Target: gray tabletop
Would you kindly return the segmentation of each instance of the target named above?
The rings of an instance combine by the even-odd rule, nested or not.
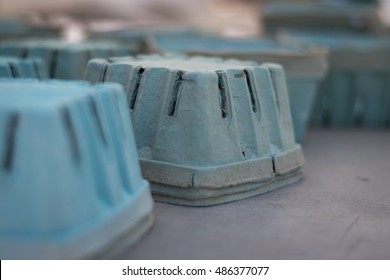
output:
[[[306,161],[304,169],[305,178],[299,182],[281,189],[248,199],[217,206],[196,208],[159,203],[155,203],[155,225],[139,243],[127,249],[121,257],[127,259],[390,259],[390,131],[328,130],[309,131],[303,145]]]

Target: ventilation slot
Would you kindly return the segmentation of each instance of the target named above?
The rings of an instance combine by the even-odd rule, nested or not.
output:
[[[352,114],[352,121],[355,126],[362,126],[366,115],[367,106],[369,103],[366,97],[369,95],[364,95],[368,92],[364,92],[362,88],[357,88],[358,82],[356,78],[356,76],[351,73],[348,78],[349,85],[350,91],[353,94],[349,100],[349,104],[353,104],[352,111],[349,113]]]
[[[52,53],[51,58],[49,65],[49,72],[50,78],[54,78],[55,76],[57,66],[57,62],[59,54],[59,52],[58,50],[54,50]]]
[[[272,163],[272,167],[273,173],[276,173],[275,156],[276,155],[271,155]]]
[[[103,65],[102,74],[100,78],[100,82],[104,82],[105,81],[108,68],[108,64],[105,64]]]
[[[252,81],[250,77],[250,75],[249,70],[245,69],[244,72],[246,79],[247,84],[250,95],[250,96],[252,107],[253,112],[256,113],[257,111],[257,107],[256,102],[254,89]]]
[[[44,78],[42,77],[41,76],[41,75],[38,63],[35,59],[33,59],[32,64],[32,66],[36,74],[37,79],[41,80],[42,79]]]
[[[17,64],[16,66],[14,63],[9,63],[9,67],[11,72],[12,77],[15,78],[20,78],[21,76],[18,70]]]
[[[276,80],[275,73],[273,69],[269,69],[270,77],[271,75],[272,86],[274,90],[275,94],[276,102],[278,111],[280,111],[279,97],[278,94],[278,88]]]
[[[353,119],[354,125],[358,126],[358,127],[362,126],[364,121],[364,117],[366,114],[366,109],[365,105],[369,103],[367,102],[365,102],[365,98],[363,96],[359,95],[358,95],[354,101],[354,105],[353,110],[352,112],[354,117]]]
[[[19,57],[23,58],[27,58],[28,56],[28,49],[24,48],[23,47],[20,51],[20,53]]]
[[[134,78],[135,80],[135,82],[134,87],[132,91],[132,95],[130,101],[130,110],[134,110],[136,101],[137,99],[138,94],[140,85],[142,78],[143,72],[144,74],[145,69],[141,67],[142,68],[139,68],[137,73]]]
[[[90,99],[90,103],[89,101],[90,108],[92,112],[95,123],[96,126],[101,139],[104,145],[107,146],[107,141],[106,137],[104,133],[103,127],[98,113],[97,108],[95,101],[91,98]]]
[[[183,77],[183,73],[184,72],[180,71],[178,72],[177,73],[176,78],[173,85],[171,97],[168,110],[168,115],[170,116],[174,116],[176,110],[178,95],[180,87],[183,81],[182,75]]]
[[[12,168],[14,156],[15,148],[16,136],[16,132],[20,119],[20,118],[19,114],[14,113],[11,117],[6,128],[5,134],[5,146],[4,144],[5,151],[4,149],[3,168],[9,172]]]
[[[228,116],[227,105],[227,100],[226,91],[227,85],[226,78],[223,72],[221,71],[217,71],[218,79],[218,83],[220,99],[221,114],[223,118],[226,118]]]
[[[74,160],[79,161],[80,159],[80,153],[77,141],[77,139],[74,127],[71,118],[69,110],[67,108],[63,108],[61,111],[61,115],[63,123],[64,126],[67,134],[72,156],[73,156]]]

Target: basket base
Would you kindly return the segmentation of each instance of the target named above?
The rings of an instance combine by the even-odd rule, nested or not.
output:
[[[185,188],[161,184],[150,182],[151,187],[154,200],[161,202],[183,205],[190,206],[209,206],[227,203],[255,196],[280,188],[298,181],[304,177],[301,169],[299,169],[282,176],[277,176],[265,181],[218,188],[204,188],[200,187],[192,188]]]
[[[108,211],[92,221],[84,223],[78,226],[58,234],[49,232],[47,235],[41,234],[28,238],[4,237],[0,239],[0,259],[101,259],[114,258],[129,246],[134,243],[142,237],[152,225],[153,221],[153,203],[149,188],[145,182],[145,186],[133,194],[133,197],[121,205]]]

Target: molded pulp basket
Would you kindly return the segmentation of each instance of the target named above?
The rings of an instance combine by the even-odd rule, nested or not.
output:
[[[148,183],[141,178],[136,148],[123,90],[117,85],[110,84],[95,86],[91,86],[83,82],[61,82],[57,81],[41,82],[34,80],[1,80],[0,88],[0,144],[0,259],[70,259],[107,257],[139,238],[151,225],[152,200]]]
[[[93,58],[107,58],[112,56],[131,55],[135,53],[132,48],[123,44],[112,42],[95,42],[67,43],[56,40],[25,40],[23,41],[5,41],[0,44],[0,55],[5,55],[21,57],[41,57],[46,63],[49,70],[50,78],[72,80],[82,80],[88,61]]]
[[[281,41],[290,45],[305,46],[323,46],[328,48],[330,53],[329,57],[330,69],[329,74],[320,85],[319,92],[312,115],[312,124],[319,126],[354,126],[383,127],[390,126],[390,39],[377,37],[372,35],[360,35],[338,32],[301,32],[292,30],[281,32],[278,37]]]
[[[296,48],[283,46],[273,40],[267,39],[256,39],[238,40],[206,36],[194,35],[171,37],[166,35],[164,36],[155,36],[153,42],[154,50],[161,52],[174,52],[183,53],[191,55],[214,56],[225,58],[233,58],[241,60],[250,60],[259,63],[271,62],[283,65],[286,72],[288,89],[293,123],[295,132],[296,140],[300,142],[303,138],[308,122],[315,96],[318,83],[325,75],[327,68],[326,51],[318,49],[310,49]]]
[[[131,112],[142,171],[145,178],[150,181],[155,198],[160,201],[197,206],[218,204],[245,198],[272,190],[298,180],[301,176],[303,157],[300,146],[295,142],[283,69],[278,65],[270,64],[259,66],[254,63],[203,58],[145,56],[136,58],[115,58],[107,60],[91,60],[87,66],[86,79],[92,82],[119,82],[125,87],[129,108]]]
[[[26,78],[45,79],[49,79],[48,71],[47,67],[43,60],[39,58],[21,59],[13,57],[0,56],[0,78]]]

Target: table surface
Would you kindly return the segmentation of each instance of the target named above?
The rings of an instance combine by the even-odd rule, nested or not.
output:
[[[268,193],[247,199],[217,206],[195,208],[161,203],[156,203],[154,208],[155,222],[153,228],[138,243],[127,249],[120,257],[126,259],[390,259],[390,131],[360,130],[311,130],[306,136],[303,145],[306,162],[303,170],[305,176],[302,181]]]

